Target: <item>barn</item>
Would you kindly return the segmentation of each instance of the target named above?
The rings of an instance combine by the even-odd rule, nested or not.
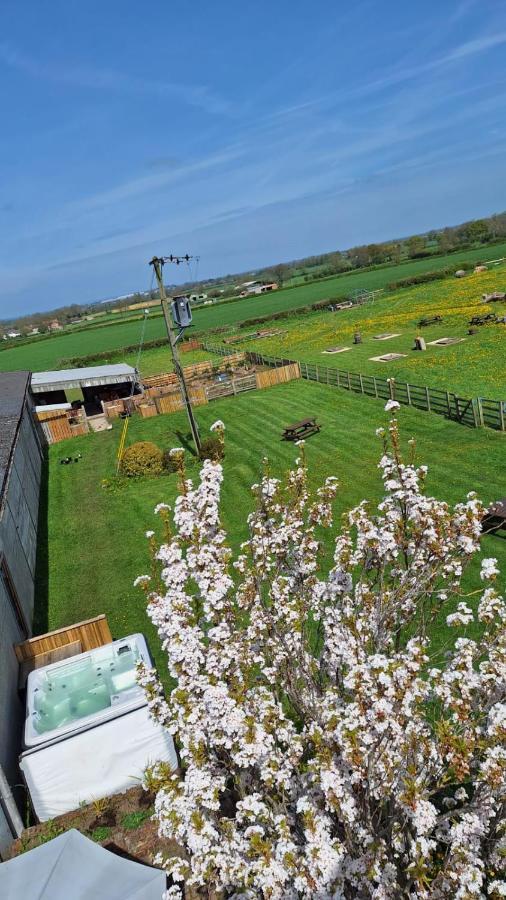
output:
[[[31,390],[37,407],[44,406],[56,406],[67,403],[75,399],[78,394],[88,416],[103,412],[102,402],[127,397],[134,393],[141,392],[138,374],[135,368],[126,364],[109,365],[32,373]]]

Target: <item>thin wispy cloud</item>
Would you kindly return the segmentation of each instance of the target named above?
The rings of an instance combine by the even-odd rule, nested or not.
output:
[[[112,69],[91,67],[69,63],[64,64],[37,60],[23,53],[6,43],[0,43],[0,63],[31,77],[78,88],[123,93],[134,95],[150,94],[162,98],[170,98],[206,111],[214,115],[229,115],[233,110],[229,102],[215,93],[206,85],[192,84],[155,80],[124,73]]]
[[[334,95],[334,99],[354,99],[404,83],[429,73],[444,69],[450,65],[480,54],[492,49],[506,44],[506,31],[499,31],[494,34],[484,35],[458,45],[440,56],[412,66],[405,66],[343,92]]]
[[[9,197],[16,196],[16,209],[0,218],[0,289],[9,304],[9,287],[18,278],[28,251],[33,269],[66,300],[62,266],[76,274],[72,289],[85,299],[122,293],[139,284],[152,252],[191,251],[202,254],[202,276],[209,274],[206,252],[212,252],[212,265],[223,272],[280,259],[369,239],[379,240],[415,229],[418,224],[457,221],[467,203],[463,218],[485,213],[501,182],[500,146],[506,131],[503,58],[506,41],[506,9],[491,0],[427,0],[423,10],[416,4],[358,2],[343,14],[328,0],[318,10],[280,0],[274,11],[266,0],[259,0],[253,16],[243,4],[225,24],[206,3],[199,11],[197,31],[190,34],[187,23],[168,14],[162,0],[156,0],[167,36],[167,67],[157,67],[150,44],[152,31],[141,17],[119,23],[116,43],[89,42],[93,22],[84,5],[62,13],[68,19],[59,44],[51,10],[36,43],[22,43],[23,21],[0,41],[0,73],[13,95],[6,100],[10,135],[0,143],[0,167],[8,173]],[[42,136],[70,118],[77,119],[73,132]],[[33,143],[25,153],[29,104],[37,113],[29,119]],[[37,107],[46,93],[50,102],[47,112]],[[115,17],[103,8],[110,32]]]

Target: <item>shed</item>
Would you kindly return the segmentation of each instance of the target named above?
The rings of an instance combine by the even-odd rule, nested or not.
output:
[[[101,400],[108,400],[129,396],[132,392],[136,393],[140,392],[138,371],[131,366],[122,363],[109,365],[33,373],[31,380],[31,389],[38,406],[42,405],[66,403],[68,398],[66,394],[68,390],[81,390],[85,404],[97,407],[97,411],[102,412],[100,404]]]
[[[74,828],[49,841],[0,865],[0,895],[5,898],[22,898],[26,900],[110,900],[159,900],[166,888],[166,877],[163,871],[122,857],[98,845]]]

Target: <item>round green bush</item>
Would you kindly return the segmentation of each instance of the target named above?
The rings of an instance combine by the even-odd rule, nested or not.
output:
[[[123,454],[121,466],[123,473],[128,476],[132,476],[149,475],[153,476],[160,475],[163,469],[163,455],[161,450],[154,443],[147,441],[139,441],[127,448]]]

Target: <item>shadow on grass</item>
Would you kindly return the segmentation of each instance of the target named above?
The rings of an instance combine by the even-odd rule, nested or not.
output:
[[[184,434],[180,431],[175,431],[179,441],[181,442],[181,446],[197,459],[198,457],[196,450],[193,443],[193,438],[191,432]]]
[[[48,458],[46,449],[42,462],[39,501],[35,579],[35,597],[33,627],[33,634],[44,634],[48,629],[49,568],[48,521],[48,491],[49,469]]]

